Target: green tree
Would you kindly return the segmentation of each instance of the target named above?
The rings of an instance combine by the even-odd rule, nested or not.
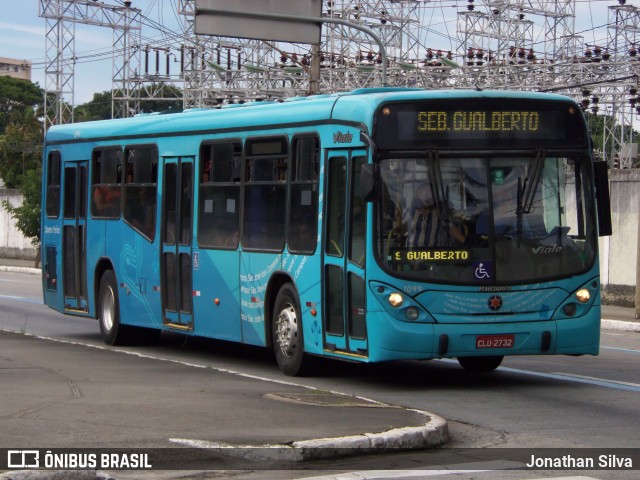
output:
[[[20,177],[24,175],[29,171],[40,167],[43,135],[43,127],[32,108],[28,107],[19,112],[15,110],[11,116],[11,120],[4,129],[4,134],[0,135],[0,176],[3,180],[7,188],[20,188]]]
[[[600,115],[586,112],[585,116],[587,120],[587,123],[593,143],[594,150],[598,158],[610,159],[612,146],[612,136],[616,139],[624,138],[626,143],[629,139],[634,143],[640,143],[640,133],[631,127],[633,126],[624,126],[620,125],[613,116],[604,114]]]
[[[43,91],[38,85],[26,80],[17,79],[6,76],[0,76],[0,135],[4,133],[6,126],[12,121],[12,117],[17,111],[19,116],[27,108],[34,110],[38,108],[42,109],[43,101]]]
[[[152,85],[140,88],[139,93],[141,111],[147,113],[152,112],[181,111],[183,105],[182,96],[182,92],[179,88],[169,85],[160,85],[152,84]],[[110,119],[112,118],[112,91],[105,91],[100,93],[95,93],[92,100],[86,103],[77,106],[74,111],[74,118],[76,122],[81,122]]]
[[[94,93],[92,101],[77,106],[74,112],[74,121],[78,122],[82,122],[98,120],[110,119],[112,115],[112,93],[109,91],[104,91],[100,93]]]
[[[140,104],[142,112],[181,112],[183,107],[182,92],[179,88],[171,85],[164,84],[158,87],[155,83],[149,87],[141,89],[140,94],[141,103]],[[152,97],[159,97],[163,98],[161,101]],[[167,100],[169,99],[176,99],[174,100]]]

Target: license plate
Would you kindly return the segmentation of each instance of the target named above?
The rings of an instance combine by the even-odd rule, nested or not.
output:
[[[481,335],[476,337],[476,349],[498,349],[513,348],[515,339],[514,335],[510,334],[503,335]]]

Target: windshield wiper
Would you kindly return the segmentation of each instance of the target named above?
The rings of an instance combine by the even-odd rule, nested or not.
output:
[[[520,246],[520,241],[522,233],[523,219],[524,214],[529,214],[532,210],[533,204],[538,187],[542,178],[546,156],[546,150],[538,150],[536,157],[530,162],[528,174],[523,183],[522,177],[518,177],[517,198],[517,226],[518,246]]]
[[[441,173],[439,153],[437,150],[430,150],[428,160],[433,185],[434,203],[439,213],[448,244],[451,244],[451,237],[449,228],[451,220],[451,213],[449,203],[449,186],[444,186],[443,178]]]
[[[429,156],[428,160],[433,186],[434,199],[435,205],[441,212],[448,207],[448,202],[444,203],[445,193],[440,166],[439,151],[429,151]]]

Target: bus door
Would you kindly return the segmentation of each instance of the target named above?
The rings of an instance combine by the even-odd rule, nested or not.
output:
[[[65,163],[63,175],[63,241],[62,249],[63,253],[62,266],[64,305],[66,311],[88,312],[87,291],[86,260],[86,216],[88,202],[87,189],[87,161]]]
[[[325,194],[324,251],[323,289],[324,295],[324,349],[366,357],[368,353],[365,301],[365,277],[367,206],[362,200],[360,193],[360,171],[362,164],[366,163],[366,150],[341,150],[329,153],[327,164],[327,178]]]
[[[163,190],[161,206],[162,230],[161,263],[161,284],[163,312],[163,323],[170,328],[186,331],[193,330],[192,273],[192,242],[194,179],[193,181],[194,157],[172,157],[164,159],[163,174]]]

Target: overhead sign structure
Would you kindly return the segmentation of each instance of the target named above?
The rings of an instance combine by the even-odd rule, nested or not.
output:
[[[228,37],[310,44],[319,44],[321,39],[322,11],[322,0],[196,0],[195,33],[201,35],[212,35]]]

